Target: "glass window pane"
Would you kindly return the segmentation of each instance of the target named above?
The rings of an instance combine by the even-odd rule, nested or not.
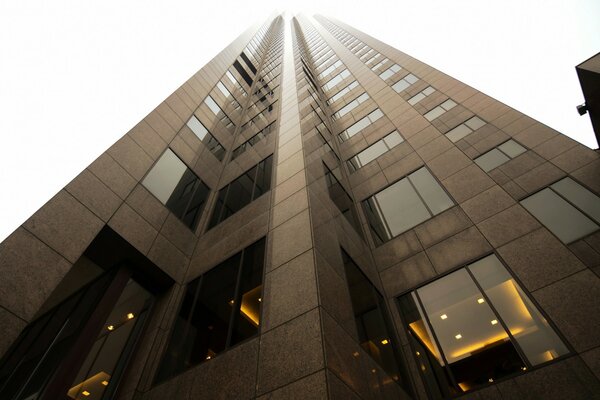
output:
[[[410,82],[409,84],[406,80],[402,79],[393,85],[392,87],[395,91],[399,93],[401,92],[410,86]]]
[[[202,277],[200,292],[190,319],[188,330],[188,334],[185,338],[185,348],[189,356],[189,363],[186,367],[194,365],[211,358],[225,349],[230,321],[230,317],[232,313],[238,272],[241,254],[237,254],[211,270]]]
[[[421,92],[417,94],[408,100],[408,103],[412,105],[414,105],[418,103],[421,100],[427,96]]]
[[[258,242],[245,249],[243,253],[243,262],[240,281],[240,287],[236,301],[236,305],[233,329],[230,346],[235,344],[255,335],[258,331],[260,325],[262,296],[262,280],[264,260],[264,252],[265,240],[263,239]]]
[[[412,74],[408,74],[404,79],[411,85],[419,80],[418,79],[418,78]]]
[[[404,140],[397,130],[392,132],[382,139],[390,150],[391,149],[397,145],[403,142]]]
[[[507,155],[511,158],[514,158],[523,153],[527,150],[522,146],[513,140],[511,139],[504,143],[499,146],[498,145],[498,149],[505,153]]]
[[[587,235],[599,229],[599,226],[550,189],[547,188],[521,201],[521,204],[560,239],[564,243],[570,243]]]
[[[431,121],[435,119],[445,113],[445,111],[442,107],[438,106],[436,107],[425,114],[424,113],[424,117],[428,120]]]
[[[472,132],[472,130],[464,124],[462,124],[446,133],[446,135],[452,142],[456,142],[461,139],[463,138]]]
[[[491,255],[468,266],[479,283],[513,336],[520,346],[531,364],[536,365],[569,353],[567,348],[549,324],[510,275],[495,255]]]
[[[435,89],[432,87],[430,86],[425,89],[424,89],[422,93],[426,95],[427,96],[433,93],[434,91],[435,93]]]
[[[186,124],[194,133],[200,140],[203,140],[208,131],[200,121],[194,116],[192,116],[188,121]]]
[[[447,361],[451,372],[461,390],[465,391],[484,383],[519,371],[526,366],[498,319],[465,269],[461,269],[417,290],[437,342]],[[417,336],[417,331],[413,329]]]
[[[476,116],[474,116],[465,122],[466,125],[473,130],[476,130],[486,124],[486,122]]]
[[[458,104],[453,101],[454,100],[449,99],[445,101],[441,104],[441,106],[442,108],[447,111],[453,108]]]
[[[180,181],[187,169],[186,165],[169,149],[167,149],[143,180],[142,183],[148,190],[164,204],[166,204],[178,185]]]
[[[487,172],[505,163],[510,160],[505,154],[501,152],[498,149],[494,149],[486,153],[475,159],[475,162],[486,172]]]
[[[443,189],[426,168],[422,168],[409,175],[409,178],[421,196],[425,201],[430,210],[436,215],[445,210],[453,206],[453,202]]]
[[[358,162],[360,166],[363,166],[380,156],[382,154],[388,151],[387,147],[382,141],[378,141],[364,150],[356,156]]]
[[[406,178],[390,186],[367,200],[367,214],[372,226],[383,241],[388,240],[430,218],[430,214],[411,185]]]
[[[584,212],[598,223],[600,223],[600,198],[570,178],[565,178],[550,186],[550,187],[569,200],[573,204]]]

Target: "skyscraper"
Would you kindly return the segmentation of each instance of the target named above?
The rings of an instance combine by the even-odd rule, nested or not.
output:
[[[0,245],[0,304],[1,338],[0,391],[1,399],[237,399],[256,398],[409,399],[472,398],[592,399],[600,396],[599,367],[600,167],[599,154],[474,89],[341,22],[323,17],[297,17],[288,22],[275,15],[263,24],[251,27],[114,144]]]

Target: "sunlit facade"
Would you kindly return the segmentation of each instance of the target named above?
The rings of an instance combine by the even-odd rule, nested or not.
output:
[[[286,20],[276,15],[246,31],[166,99],[0,244],[0,323],[3,334],[0,343],[0,398],[10,400],[99,399],[140,400],[166,399],[591,399],[599,397],[600,196],[600,155],[536,121],[421,62],[335,19],[299,16]]]

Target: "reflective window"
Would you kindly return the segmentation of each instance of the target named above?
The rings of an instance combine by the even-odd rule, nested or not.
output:
[[[233,150],[231,160],[233,160],[238,157],[242,154],[249,148],[255,145],[260,142],[264,139],[271,134],[275,126],[275,121],[267,126],[256,134]]]
[[[199,178],[177,157],[173,151],[167,149],[144,178],[141,184],[149,191],[186,225],[193,230],[196,226],[198,222],[205,202],[211,189]]]
[[[262,286],[265,246],[265,239],[263,238],[210,270],[188,284],[177,316],[173,326],[170,341],[161,363],[155,381],[162,381],[200,363],[211,359],[231,346],[254,336],[258,333],[261,321]]]
[[[418,81],[418,79],[415,75],[411,74],[409,74],[394,84],[392,87],[395,91],[399,93],[405,90],[413,84]]]
[[[209,225],[210,229],[237,212],[254,200],[266,192],[270,190],[272,165],[272,156],[270,156],[223,188],[219,192],[216,204]]]
[[[476,116],[475,116],[449,131],[445,134],[452,142],[456,142],[461,139],[465,137],[477,129],[478,129],[486,124],[486,122]]]
[[[325,175],[325,179],[327,184],[329,195],[332,201],[350,224],[359,235],[364,238],[363,233],[360,227],[359,219],[352,199],[331,170],[324,163]]]
[[[222,160],[225,154],[225,150],[218,140],[212,135],[208,131],[200,121],[193,115],[190,119],[186,124],[192,131],[202,142],[219,161],[223,161]]]
[[[353,81],[353,82],[337,93],[329,99],[327,101],[328,104],[331,104],[335,102],[353,89],[358,86],[358,82],[357,81]]]
[[[425,167],[423,167],[363,201],[363,206],[367,217],[374,241],[378,245],[384,243],[430,218],[453,206],[454,203]]]
[[[442,103],[425,114],[424,113],[424,117],[430,121],[437,118],[442,115],[446,112],[453,108],[458,104],[453,101],[454,100],[448,99]]]
[[[567,177],[532,195],[522,200],[521,204],[563,242],[568,244],[586,236],[600,229],[600,198],[573,180]]]
[[[340,60],[338,60],[328,67],[322,72],[318,75],[318,78],[321,79],[327,76],[332,73],[332,72],[343,64]]]
[[[404,141],[401,135],[395,130],[356,155],[348,160],[348,164],[351,170],[355,171],[382,155]]]
[[[340,118],[345,115],[364,102],[369,99],[369,95],[365,92],[342,108],[337,112],[333,114],[333,118],[338,119],[336,118]]]
[[[398,64],[393,64],[392,66],[387,69],[379,75],[381,79],[386,80],[391,77],[402,69]]]
[[[332,88],[341,82],[347,77],[350,76],[350,72],[346,69],[333,78],[324,85],[323,86],[323,90],[326,91],[330,90]]]
[[[427,87],[427,88],[413,96],[408,101],[409,104],[414,105],[416,104],[426,97],[435,92],[434,88],[430,86]]]
[[[377,109],[373,111],[363,118],[355,123],[351,126],[339,134],[338,137],[342,142],[352,137],[357,134],[370,125],[379,119],[384,115],[378,107]]]
[[[207,96],[204,102],[208,107],[219,119],[225,126],[227,128],[231,131],[235,128],[235,125],[227,115],[214,100],[211,96]]]
[[[371,68],[374,72],[375,71],[378,69],[388,61],[390,60],[387,58],[385,58],[379,62]]]
[[[495,255],[491,255],[399,298],[399,307],[405,323],[409,339],[425,382],[435,398],[450,397],[493,382],[500,378],[523,372],[529,368],[568,354],[568,349],[548,322]]]
[[[526,151],[526,149],[515,141],[511,139],[504,143],[482,155],[474,160],[483,170],[487,172],[507,162],[511,159],[516,157]]]
[[[401,362],[397,352],[397,346],[385,301],[383,297],[367,277],[343,249],[342,251],[345,273],[351,300],[359,341],[362,348],[373,360],[378,363],[392,379],[410,392],[410,385],[407,380],[406,368]]]

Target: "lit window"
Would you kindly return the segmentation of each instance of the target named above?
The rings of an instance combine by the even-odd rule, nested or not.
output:
[[[413,84],[418,81],[418,79],[415,75],[411,74],[409,74],[394,84],[392,87],[395,91],[399,93],[405,90]]]
[[[393,380],[410,392],[410,385],[407,380],[408,375],[406,369],[397,353],[397,348],[388,310],[384,298],[358,266],[343,249],[342,251],[345,274],[358,336],[358,340],[362,348]],[[361,353],[355,352],[353,357],[358,357]]]
[[[414,105],[421,101],[421,100],[435,92],[434,88],[430,86],[429,86],[423,90],[412,97],[408,100],[408,104]]]
[[[456,106],[457,106],[457,103],[450,99],[448,99],[442,103],[425,114],[424,113],[424,117],[428,120],[431,121],[437,118]]]
[[[354,100],[349,103],[334,114],[333,113],[333,118],[336,119],[341,117],[345,115],[364,102],[369,99],[369,95],[365,92]]]
[[[204,205],[210,191],[210,188],[188,168],[177,156],[173,151],[167,149],[148,173],[141,183],[147,189],[185,224],[192,229],[196,227]]]
[[[452,142],[456,142],[461,139],[465,137],[474,131],[478,129],[487,123],[475,115],[474,117],[459,125],[445,134]]]
[[[379,108],[377,108],[366,116],[339,134],[338,137],[342,142],[349,139],[363,130],[379,119],[384,115]]]
[[[355,171],[384,154],[405,140],[401,136],[396,130],[394,131],[365,149],[348,160],[348,164],[351,170]]]
[[[523,153],[527,150],[515,141],[511,139],[499,146],[487,152],[474,160],[485,172],[487,172],[505,163]]]
[[[213,268],[202,276],[190,282],[187,286],[166,352],[163,357],[155,381],[162,381],[200,363],[210,360],[230,347],[254,336],[258,333],[261,322],[262,290],[262,280],[264,264],[265,239],[262,239]]]
[[[520,373],[532,367],[568,354],[568,349],[548,322],[494,254],[482,259],[399,298],[399,307],[408,331],[408,336],[424,379],[436,398],[454,396],[504,377]]]
[[[393,64],[393,65],[379,75],[381,79],[386,80],[391,77],[402,69],[398,64]]]
[[[532,195],[522,200],[521,204],[564,243],[571,243],[600,229],[600,198],[573,180],[567,177]]]
[[[413,227],[453,206],[454,203],[425,167],[414,172],[363,201],[363,205],[375,243],[380,244],[386,242]]]

